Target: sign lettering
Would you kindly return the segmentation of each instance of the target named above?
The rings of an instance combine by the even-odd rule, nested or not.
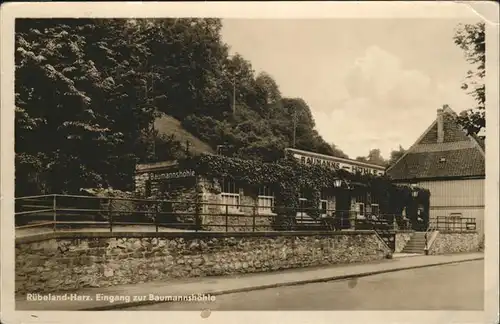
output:
[[[385,168],[380,166],[374,165],[366,166],[368,165],[363,165],[356,161],[352,161],[345,159],[338,158],[334,157],[326,156],[317,157],[315,153],[303,151],[292,149],[285,149],[290,152],[291,152],[294,158],[298,159],[301,163],[305,164],[314,165],[320,165],[336,170],[342,169],[352,173],[364,174],[383,175],[385,172]]]
[[[191,170],[187,170],[183,171],[179,171],[175,172],[163,173],[152,174],[151,180],[164,180],[182,178],[193,177],[195,176],[195,172]]]

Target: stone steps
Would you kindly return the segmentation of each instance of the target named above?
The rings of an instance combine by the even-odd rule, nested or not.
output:
[[[425,249],[426,238],[425,237],[425,233],[419,232],[415,232],[417,233],[414,233],[410,240],[406,245],[401,252],[404,253],[414,253],[423,254]]]

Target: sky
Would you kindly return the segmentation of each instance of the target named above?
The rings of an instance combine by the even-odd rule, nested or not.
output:
[[[239,53],[251,62],[256,73],[264,71],[274,77],[284,97],[302,97],[309,105],[316,123],[316,129],[327,142],[333,143],[352,158],[367,155],[370,149],[378,148],[386,159],[392,151],[401,145],[406,149],[410,147],[432,122],[436,117],[436,110],[447,104],[457,112],[473,107],[475,101],[460,87],[468,70],[472,68],[466,61],[462,51],[453,41],[454,30],[459,23],[470,23],[475,21],[451,19],[284,19],[224,19],[222,34],[224,40],[231,48],[232,53]]]

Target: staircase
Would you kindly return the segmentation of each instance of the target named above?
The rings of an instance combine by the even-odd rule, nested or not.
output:
[[[415,254],[424,254],[425,247],[426,241],[425,236],[426,232],[415,232],[402,251],[402,253]]]

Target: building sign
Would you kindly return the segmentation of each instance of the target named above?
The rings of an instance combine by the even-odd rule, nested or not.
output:
[[[305,151],[290,148],[284,149],[291,154],[294,158],[298,159],[301,163],[306,164],[319,164],[333,169],[338,170],[342,169],[352,173],[365,174],[371,174],[380,176],[385,174],[385,169],[384,167],[372,164],[346,159]]]
[[[182,178],[194,177],[196,173],[192,170],[186,170],[184,171],[180,171],[165,173],[153,173],[151,176],[151,180],[166,180]]]

